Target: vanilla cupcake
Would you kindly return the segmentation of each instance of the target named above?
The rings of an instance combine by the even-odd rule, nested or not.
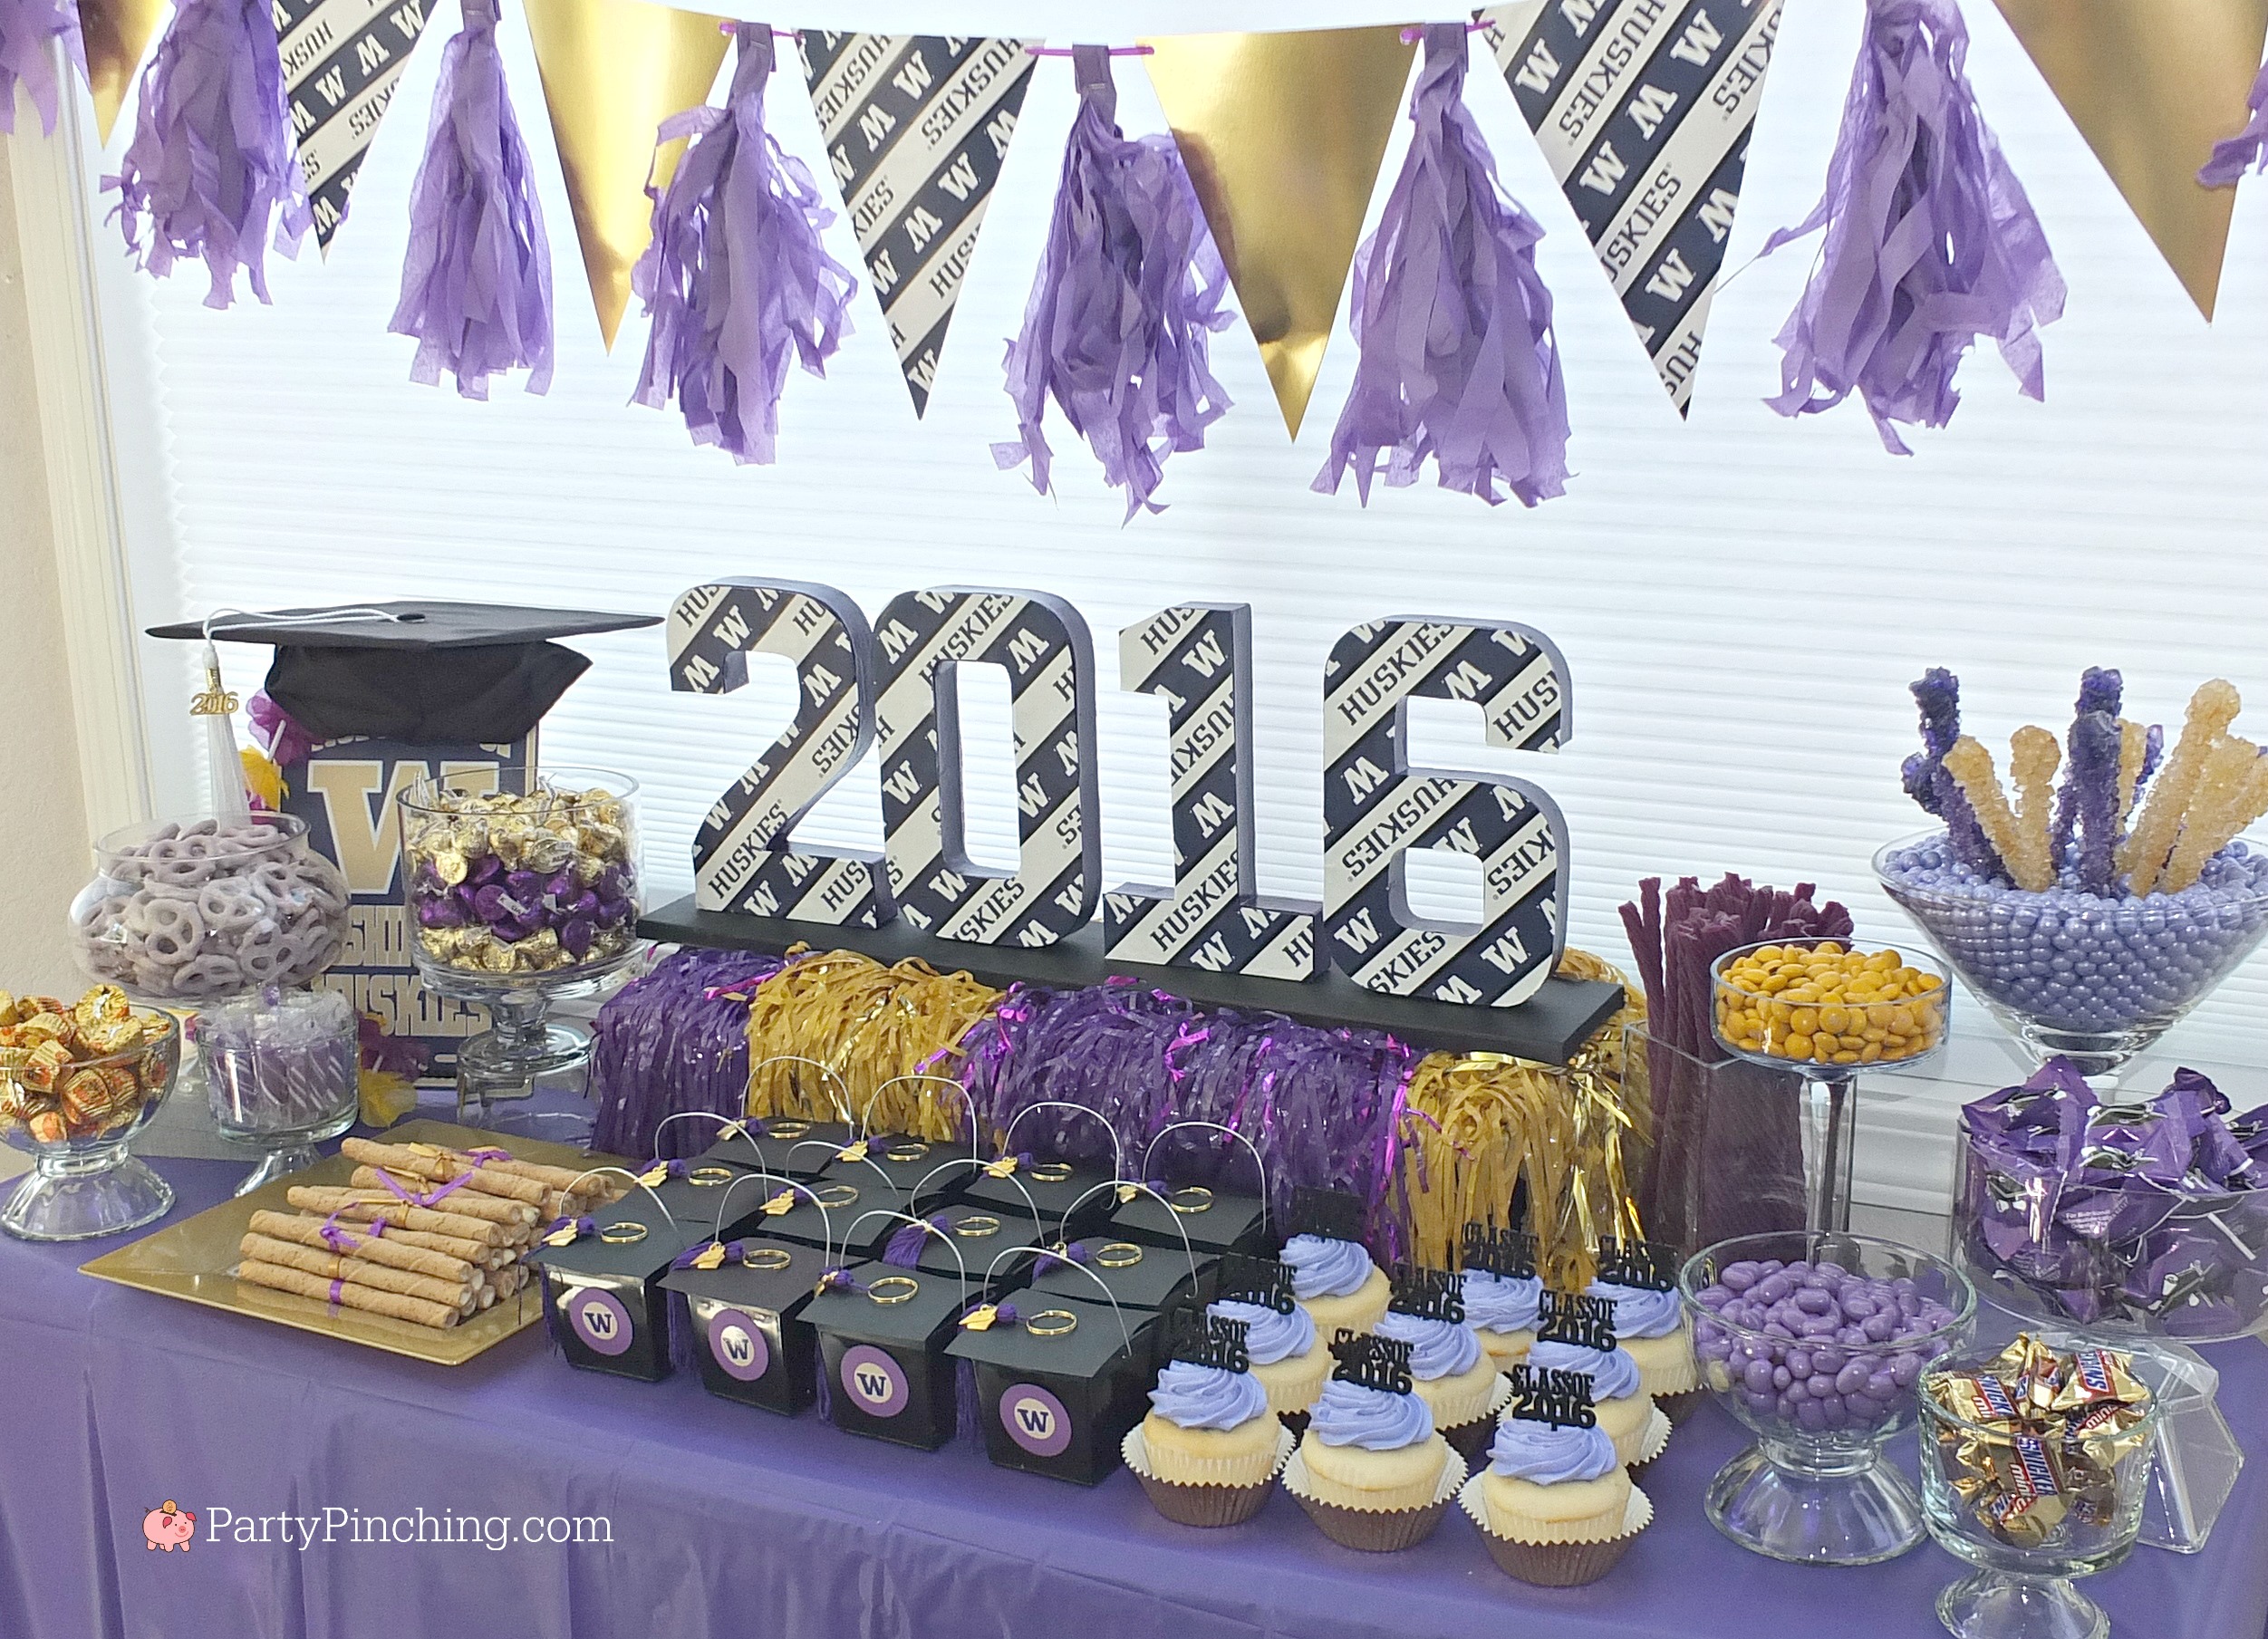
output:
[[[1500,1567],[1516,1578],[1545,1586],[1569,1586],[1594,1581],[1609,1570],[1651,1518],[1651,1505],[1632,1482],[1612,1440],[1601,1426],[1586,1428],[1508,1416],[1494,1436],[1488,1468],[1467,1485],[1460,1498]]]
[[[1375,1266],[1367,1251],[1357,1242],[1304,1234],[1289,1238],[1279,1257],[1293,1271],[1293,1294],[1324,1339],[1332,1339],[1341,1327],[1359,1334],[1373,1331],[1387,1307],[1392,1291],[1386,1276]]]
[[[1615,1303],[1615,1329],[1618,1343],[1638,1365],[1643,1384],[1649,1394],[1659,1397],[1692,1393],[1701,1387],[1690,1332],[1677,1292],[1595,1280],[1585,1289],[1588,1296],[1610,1299]]]
[[[1266,1392],[1270,1409],[1282,1416],[1307,1412],[1320,1394],[1333,1361],[1308,1313],[1296,1306],[1287,1315],[1261,1304],[1223,1299],[1209,1306],[1207,1314],[1243,1322],[1250,1374]]]
[[[1537,1276],[1505,1277],[1471,1267],[1462,1273],[1462,1291],[1467,1320],[1500,1373],[1524,1360],[1534,1340],[1544,1283]]]
[[[1140,1427],[1153,1475],[1169,1485],[1265,1486],[1273,1476],[1282,1427],[1270,1412],[1267,1392],[1251,1374],[1175,1360],[1165,1365],[1149,1396],[1153,1408]]]
[[[1426,1403],[1435,1429],[1463,1455],[1476,1459],[1486,1440],[1504,1385],[1500,1373],[1472,1328],[1464,1322],[1426,1317],[1391,1308],[1376,1326],[1376,1335],[1411,1344],[1410,1367],[1415,1394]]]
[[[1563,1370],[1578,1372],[1589,1377],[1598,1427],[1613,1442],[1620,1459],[1626,1464],[1645,1463],[1658,1455],[1669,1434],[1668,1422],[1645,1390],[1637,1363],[1621,1346],[1605,1353],[1578,1345],[1543,1339],[1531,1346],[1525,1364],[1537,1371]]]

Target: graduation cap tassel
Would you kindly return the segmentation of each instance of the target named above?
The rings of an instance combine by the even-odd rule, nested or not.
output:
[[[0,0],[0,133],[14,133],[17,85],[28,92],[40,116],[42,133],[53,135],[59,116],[62,84],[55,71],[51,42],[62,39],[68,58],[82,80],[88,78],[83,43],[74,0]]]
[[[180,0],[173,19],[140,82],[136,130],[116,176],[104,178],[104,188],[121,195],[115,210],[129,250],[151,275],[166,277],[178,259],[202,258],[212,279],[206,304],[217,310],[232,305],[236,273],[242,267],[254,294],[264,304],[270,301],[264,271],[264,246],[273,220],[275,249],[292,256],[313,220],[293,150],[274,14],[268,0]]]
[[[488,377],[504,370],[527,369],[527,391],[544,394],[552,381],[554,339],[550,255],[527,150],[516,121],[497,45],[497,0],[464,0],[462,28],[446,48],[423,159],[412,188],[410,236],[399,304],[389,330],[420,341],[411,379],[433,386],[446,369],[466,399],[487,400]]]
[[[238,705],[237,697],[225,689],[216,648],[208,638],[204,648],[205,689],[191,700],[190,713],[204,722],[207,745],[209,807],[219,818],[248,818],[250,811],[242,763],[233,728],[233,715]]]
[[[774,461],[778,408],[791,348],[804,369],[817,376],[851,329],[847,309],[856,281],[825,251],[820,230],[834,219],[806,165],[784,152],[764,126],[763,100],[774,63],[773,33],[767,24],[734,24],[738,56],[727,109],[699,106],[661,125],[657,145],[690,137],[690,144],[666,188],[647,188],[653,201],[651,242],[632,272],[632,284],[652,322],[635,401],[661,410],[675,396],[696,444],[719,446],[743,465]]]

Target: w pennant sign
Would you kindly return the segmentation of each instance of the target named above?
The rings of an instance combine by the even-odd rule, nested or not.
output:
[[[1681,416],[1688,410],[1708,313],[1734,218],[1750,139],[1779,24],[1780,0],[1521,0],[1479,12],[1498,63]]]

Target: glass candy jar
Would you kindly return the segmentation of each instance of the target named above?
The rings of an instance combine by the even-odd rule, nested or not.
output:
[[[236,1187],[237,1195],[316,1162],[315,1144],[346,1132],[359,1110],[359,1023],[346,996],[329,989],[284,990],[272,988],[252,996],[234,998],[201,1011],[192,1029],[204,1066],[209,1110],[224,1140],[266,1152],[264,1161]]]
[[[42,998],[24,998],[39,1009],[4,1027],[8,1042],[0,1051],[0,1139],[34,1157],[34,1167],[0,1208],[0,1229],[26,1240],[74,1240],[119,1233],[154,1221],[172,1207],[173,1191],[152,1170],[128,1153],[128,1142],[148,1123],[172,1088],[179,1061],[180,1026],[169,1013],[132,1009],[121,992],[97,990],[67,1011]],[[20,1017],[24,1002],[9,1009]]]

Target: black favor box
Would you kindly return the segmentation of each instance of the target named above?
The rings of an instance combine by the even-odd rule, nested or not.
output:
[[[748,1232],[828,1251],[838,1264],[877,1257],[903,1220],[886,1215],[897,1211],[893,1193],[878,1180],[865,1185],[848,1180],[824,1176],[792,1187],[779,1181],[769,1181],[759,1191],[775,1199],[784,1193],[790,1199],[786,1209],[777,1213],[764,1210],[765,1201],[758,1201],[758,1215],[745,1221]]]
[[[1029,1252],[1001,1259],[1002,1252],[1036,1244],[1028,1216],[1005,1214],[988,1205],[962,1201],[928,1214],[929,1219],[943,1220],[941,1227],[950,1241],[924,1234],[918,1260],[918,1268],[933,1274],[959,1276],[965,1265],[972,1297],[989,1288],[995,1293],[1022,1285],[1033,1260]]]
[[[791,1416],[812,1403],[816,1393],[813,1327],[802,1316],[829,1261],[815,1248],[750,1239],[738,1258],[729,1258],[716,1269],[683,1268],[671,1271],[660,1284],[687,1297],[693,1332],[693,1351],[703,1384],[711,1394]]]
[[[626,1214],[666,1230],[667,1221],[656,1223],[655,1199],[668,1210],[669,1218],[692,1239],[710,1239],[712,1230],[723,1229],[717,1239],[728,1239],[757,1220],[766,1199],[780,1187],[745,1169],[712,1161],[688,1162],[684,1174],[652,1186],[634,1186],[608,1210],[616,1215]],[[720,1213],[730,1215],[720,1223]]]
[[[1116,1312],[1109,1303],[1026,1294],[1017,1299],[1018,1324],[980,1331],[960,1330],[946,1353],[974,1363],[986,1450],[993,1464],[1089,1486],[1101,1482],[1121,1463],[1121,1442],[1147,1410],[1148,1358],[1153,1348],[1154,1315],[1130,1308]]]
[[[1104,1174],[1054,1161],[1018,1165],[1010,1175],[997,1178],[985,1171],[973,1171],[962,1197],[965,1200],[986,1204],[1023,1223],[1031,1224],[1035,1209],[1038,1214],[1037,1230],[1028,1238],[1047,1245],[1102,1227],[1108,1220],[1116,1199]]]
[[[921,1215],[961,1198],[975,1171],[965,1149],[902,1134],[867,1137],[863,1153],[853,1155],[856,1142],[832,1151],[826,1176],[855,1182],[867,1188],[886,1184],[896,1192],[896,1209]]]
[[[1109,1224],[1113,1232],[1127,1239],[1180,1249],[1184,1233],[1195,1252],[1259,1254],[1275,1249],[1268,1243],[1267,1210],[1260,1198],[1213,1190],[1210,1186],[1186,1185],[1166,1188],[1164,1203],[1146,1191],[1137,1191],[1131,1200],[1117,1202]]]
[[[1158,1311],[1192,1290],[1198,1278],[1219,1260],[1201,1249],[1194,1252],[1195,1273],[1182,1248],[1145,1245],[1107,1233],[1090,1236],[1072,1246],[1086,1255],[1076,1268],[1059,1262],[1043,1266],[1029,1281],[1032,1292],[1047,1297],[1071,1297],[1108,1307],[1105,1289],[1123,1306],[1145,1311]]]
[[[595,1229],[563,1248],[539,1244],[528,1256],[542,1269],[545,1324],[571,1365],[655,1383],[670,1375],[669,1305],[661,1282],[676,1255],[690,1244],[709,1239],[708,1229],[683,1222],[674,1233],[643,1196],[616,1202],[597,1218]],[[647,1232],[632,1242],[609,1241],[607,1232],[642,1225]]]
[[[848,1271],[866,1291],[833,1290],[818,1295],[806,1306],[803,1318],[817,1330],[827,1391],[830,1421],[844,1432],[933,1451],[951,1439],[957,1426],[954,1364],[943,1352],[963,1309],[959,1279],[866,1262]]]
[[[846,1123],[813,1122],[796,1116],[752,1119],[738,1132],[727,1133],[698,1158],[702,1162],[723,1162],[783,1177],[806,1181],[823,1175],[837,1152],[850,1143],[856,1134]]]

